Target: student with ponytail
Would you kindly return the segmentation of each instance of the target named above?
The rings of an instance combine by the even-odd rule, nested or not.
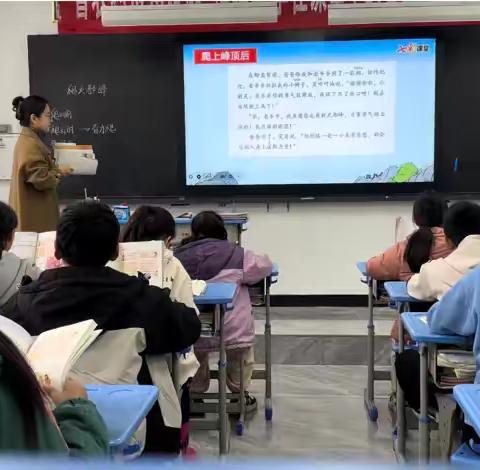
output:
[[[453,248],[447,244],[443,228],[443,222],[446,204],[439,196],[432,192],[428,192],[415,201],[413,209],[413,220],[418,229],[405,240],[400,241],[381,254],[370,259],[367,264],[367,273],[377,280],[409,280],[414,273],[418,273],[422,265],[430,260],[442,258],[450,254]]]
[[[48,136],[51,124],[51,108],[47,100],[34,94],[26,98],[16,97],[11,103],[17,119],[23,127],[15,147],[11,181],[9,202],[17,214],[19,221],[19,230],[23,231],[40,232],[56,230],[59,214],[57,191],[57,186],[61,178],[71,174],[71,169],[57,166],[54,159]]]

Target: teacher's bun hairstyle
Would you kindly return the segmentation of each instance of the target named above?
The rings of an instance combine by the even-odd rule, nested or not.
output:
[[[15,117],[20,123],[24,127],[30,127],[30,119],[32,115],[40,117],[49,103],[45,98],[36,95],[32,95],[24,99],[21,95],[16,97],[12,100],[12,108],[15,113]]]

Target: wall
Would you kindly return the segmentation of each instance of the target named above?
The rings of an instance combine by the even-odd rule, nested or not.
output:
[[[395,218],[399,216],[410,217],[410,203],[379,202],[375,203],[315,203],[291,204],[289,213],[284,204],[273,204],[268,213],[266,205],[256,204],[226,208],[225,210],[247,211],[250,216],[249,228],[244,237],[244,245],[255,250],[268,252],[281,268],[281,281],[275,289],[276,294],[365,294],[365,288],[359,283],[359,275],[355,267],[355,261],[365,259],[393,242]],[[0,57],[2,73],[0,73],[0,123],[9,123],[19,130],[11,109],[11,99],[17,95],[27,95],[29,90],[27,46],[26,37],[30,34],[54,34],[58,30],[51,20],[51,2],[0,2]],[[8,199],[8,183],[0,180],[0,200]],[[196,207],[187,209],[194,211],[200,209]]]
[[[19,127],[11,108],[11,100],[18,95],[28,95],[29,87],[27,44],[27,34],[55,34],[58,26],[52,22],[52,2],[21,2],[7,1],[0,4],[0,124],[12,124],[14,132],[19,132]],[[0,199],[5,200],[8,196],[8,182],[0,180]]]

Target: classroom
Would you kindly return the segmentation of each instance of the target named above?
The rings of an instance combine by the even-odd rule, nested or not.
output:
[[[313,469],[318,468],[469,467],[480,466],[480,219],[477,111],[480,107],[480,2],[408,1],[24,1],[0,0],[0,469],[85,467],[85,458],[95,468],[134,467],[259,468]]]

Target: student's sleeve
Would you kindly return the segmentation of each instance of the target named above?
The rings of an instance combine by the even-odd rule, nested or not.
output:
[[[437,291],[434,286],[435,282],[434,278],[436,265],[435,261],[422,265],[419,273],[412,276],[408,282],[407,287],[408,294],[416,299],[426,301],[433,301],[437,300]]]
[[[243,277],[243,284],[254,284],[264,279],[272,273],[273,264],[267,255],[260,255],[256,254],[249,250],[244,250]]]
[[[39,191],[43,191],[55,188],[58,184],[59,180],[58,176],[58,172],[56,168],[51,168],[46,160],[42,158],[28,158],[23,168],[26,180],[26,182],[32,184],[35,189]]]
[[[58,425],[65,441],[70,451],[70,455],[82,457],[104,456],[108,454],[109,447],[108,440],[107,429],[103,420],[93,403],[88,400],[79,398],[62,402],[53,412]]]
[[[151,354],[162,354],[178,352],[183,350],[195,343],[200,336],[201,328],[201,324],[195,309],[187,306],[182,303],[170,300],[170,290],[151,286],[149,295],[154,296],[154,301],[148,305],[148,311],[144,312],[143,325],[145,332],[147,346],[145,352]]]
[[[392,246],[382,253],[369,259],[367,263],[367,273],[373,278],[377,280],[396,280],[400,279],[400,274],[404,265],[405,241],[401,241]]]
[[[445,294],[439,302],[430,308],[429,322],[432,332],[436,334],[454,334],[464,336],[470,336],[475,334],[479,326],[478,321],[478,300],[478,294],[474,284],[468,277],[464,277]]]
[[[198,310],[194,302],[193,294],[192,281],[189,275],[183,266],[179,261],[176,266],[174,279],[173,280],[171,289],[170,298],[175,301],[180,302],[184,304],[188,307],[193,308],[197,311],[198,315]]]

